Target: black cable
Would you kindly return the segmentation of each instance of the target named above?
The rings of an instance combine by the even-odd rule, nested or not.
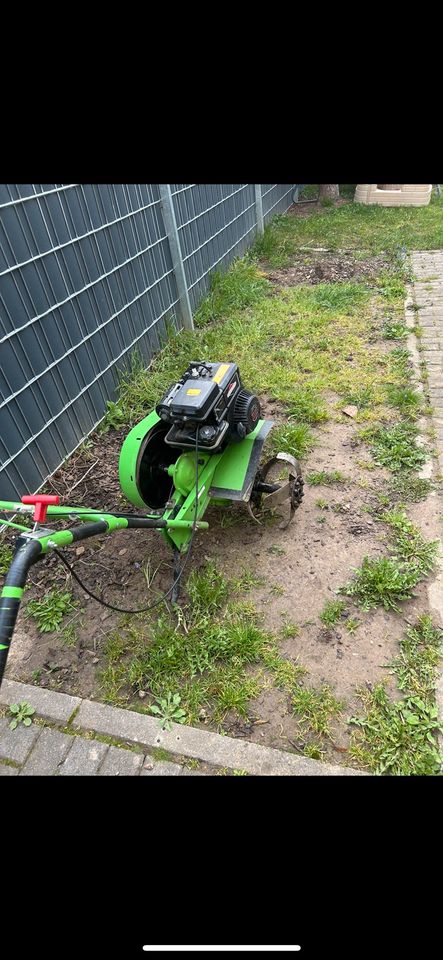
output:
[[[196,494],[194,520],[192,533],[187,553],[177,576],[169,590],[164,593],[158,600],[146,607],[135,610],[118,607],[107,602],[100,598],[87,588],[63,555],[58,549],[54,548],[53,551],[67,568],[72,576],[87,594],[98,603],[114,611],[134,615],[147,612],[165,601],[167,597],[171,594],[181,579],[188,561],[197,528],[198,512],[198,504],[199,500],[198,493],[199,476],[198,463],[198,449],[199,427],[197,424],[196,429]]]

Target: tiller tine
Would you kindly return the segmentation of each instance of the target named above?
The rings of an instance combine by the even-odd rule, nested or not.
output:
[[[275,512],[283,518],[278,528],[286,529],[291,522],[303,496],[303,481],[299,463],[291,454],[280,452],[259,468],[248,505],[248,509],[251,516],[257,523],[261,522],[254,509],[260,513],[270,510]]]

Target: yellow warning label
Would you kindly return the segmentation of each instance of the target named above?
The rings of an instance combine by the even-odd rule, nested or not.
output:
[[[194,396],[200,395],[201,391],[201,389],[192,388],[187,390],[187,395]]]
[[[231,365],[232,364],[221,364],[213,378],[214,382],[218,383],[218,385],[229,369]]]

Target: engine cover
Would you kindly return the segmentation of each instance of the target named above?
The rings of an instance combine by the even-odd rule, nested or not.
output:
[[[165,443],[174,447],[189,449],[195,448],[198,427],[198,446],[212,453],[219,453],[228,442],[240,441],[255,428],[260,417],[260,406],[258,398],[243,388],[237,363],[199,362],[191,362],[180,380],[170,387],[156,408],[156,413],[165,424],[169,423],[171,427],[165,438]]]

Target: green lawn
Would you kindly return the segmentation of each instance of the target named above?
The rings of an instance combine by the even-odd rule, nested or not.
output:
[[[306,218],[288,215],[277,216],[266,228],[264,235],[255,245],[252,255],[268,260],[272,267],[284,267],[301,247],[323,247],[333,250],[351,250],[363,254],[379,254],[383,252],[393,255],[400,249],[438,249],[443,247],[443,198],[439,200],[433,192],[429,206],[420,208],[387,208],[350,203],[337,207],[326,207]]]

